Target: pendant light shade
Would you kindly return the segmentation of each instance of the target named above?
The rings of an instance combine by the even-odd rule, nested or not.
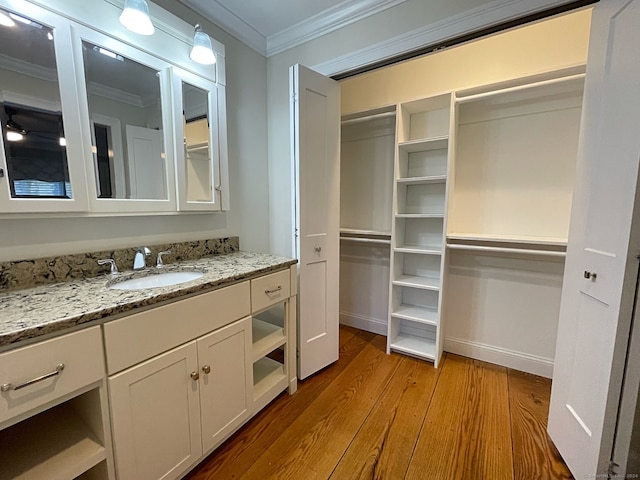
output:
[[[5,13],[1,11],[0,12],[0,25],[8,27],[12,27],[15,26],[15,22],[10,18],[10,16]]]
[[[123,11],[119,18],[120,23],[127,29],[135,33],[143,35],[152,35],[155,31],[154,27],[150,19],[148,6],[145,0],[125,0]]]
[[[190,58],[197,63],[205,65],[212,65],[216,63],[216,58],[212,48],[210,37],[202,31],[201,25],[196,25],[193,43],[193,47],[190,54]]]

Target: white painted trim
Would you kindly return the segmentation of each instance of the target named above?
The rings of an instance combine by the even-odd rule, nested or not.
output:
[[[405,2],[407,0],[347,0],[312,17],[266,38],[266,47],[267,57],[277,54],[301,44],[319,37]]]
[[[387,323],[380,320],[367,317],[347,312],[341,311],[339,315],[339,324],[345,325],[370,332],[385,336],[387,335]]]
[[[452,337],[445,337],[444,350],[448,352],[491,363],[552,379],[553,371],[553,359],[538,356],[494,346]]]
[[[15,58],[4,54],[0,54],[0,60],[5,70],[11,70],[15,72],[37,78],[38,79],[49,82],[58,82],[57,68],[48,68]]]
[[[267,56],[267,38],[243,20],[218,2],[209,0],[178,0],[183,4],[211,21],[263,56]]]
[[[313,66],[314,70],[325,75],[333,75],[351,70],[428,45],[434,44],[488,27],[569,3],[572,0],[496,0],[488,4],[462,13],[397,36]]]

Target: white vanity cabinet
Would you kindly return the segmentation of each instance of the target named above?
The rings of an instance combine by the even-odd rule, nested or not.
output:
[[[104,358],[100,328],[96,326],[0,354],[0,478],[41,479],[59,479],[92,478],[106,480],[113,477],[113,466],[106,394]]]
[[[246,317],[212,333],[124,371],[109,378],[110,399],[118,479],[144,479],[175,478],[216,446],[230,433],[247,419],[251,412],[251,381],[248,367],[250,344],[250,318]]]
[[[296,275],[295,265],[287,269],[164,305],[103,324],[116,472],[118,480],[165,479],[178,478],[221,443],[247,420],[285,389],[293,393],[296,387],[295,352],[295,287],[291,289],[291,277]]]

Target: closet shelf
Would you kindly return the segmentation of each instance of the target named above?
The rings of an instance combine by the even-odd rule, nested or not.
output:
[[[399,143],[398,148],[403,151],[410,153],[425,151],[447,149],[449,137],[446,135],[444,136],[414,140]]]
[[[391,111],[379,113],[376,113],[360,117],[351,118],[342,120],[341,123],[342,126],[360,123],[367,122],[374,120],[376,120],[394,117],[395,119],[396,114],[395,110]]]
[[[538,245],[565,247],[567,246],[567,238],[563,237],[522,236],[472,233],[473,234],[452,233],[447,235],[447,239],[450,240],[459,241],[505,243],[517,244]]]
[[[479,245],[453,244],[448,243],[447,248],[456,250],[477,251],[481,252],[500,253],[524,255],[551,256],[552,257],[566,257],[566,252],[563,251],[527,248],[502,247]]]
[[[392,312],[391,316],[395,318],[404,319],[436,326],[439,321],[439,316],[437,308],[428,308],[405,304],[401,304]]]
[[[345,228],[340,228],[340,236],[347,235],[345,236],[352,235],[358,235],[366,237],[376,236],[377,237],[384,237],[390,239],[392,233],[388,231],[374,230],[353,229]]]
[[[446,175],[438,175],[434,176],[410,177],[401,178],[397,179],[397,184],[412,185],[427,184],[446,183],[447,177]]]
[[[436,353],[435,342],[431,340],[420,337],[413,336],[402,333],[399,333],[395,339],[390,344],[390,349],[394,351],[408,354],[414,356],[435,360]]]
[[[340,237],[341,241],[357,243],[361,243],[381,245],[391,245],[391,240],[387,239],[364,238],[360,237]]]
[[[425,277],[410,275],[401,275],[392,281],[393,285],[403,286],[415,288],[420,289],[438,291],[440,290],[441,282],[440,278],[430,277]]]
[[[428,246],[416,245],[405,245],[394,248],[394,252],[407,253],[421,254],[428,255],[441,255],[443,251],[442,245],[432,245]]]
[[[398,218],[413,218],[417,219],[422,218],[444,218],[444,214],[442,213],[396,213],[395,217]]]

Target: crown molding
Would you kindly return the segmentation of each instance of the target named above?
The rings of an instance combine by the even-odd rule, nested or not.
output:
[[[267,53],[266,47],[267,43],[266,37],[257,31],[239,17],[222,5],[216,1],[208,0],[179,0],[179,2],[195,11],[219,26],[245,44],[265,57]]]
[[[571,3],[571,0],[495,0],[493,2],[397,36],[315,65],[310,67],[321,74],[330,76],[346,72],[429,45],[436,44],[445,40],[472,33],[486,27],[513,20],[566,4]]]
[[[3,69],[12,71],[32,77],[34,77],[47,82],[57,82],[58,80],[57,69],[45,67],[24,61],[8,55],[0,54],[0,63]]]
[[[347,0],[304,21],[290,27],[267,38],[267,56],[271,56],[356,22],[405,2],[407,0]]]

